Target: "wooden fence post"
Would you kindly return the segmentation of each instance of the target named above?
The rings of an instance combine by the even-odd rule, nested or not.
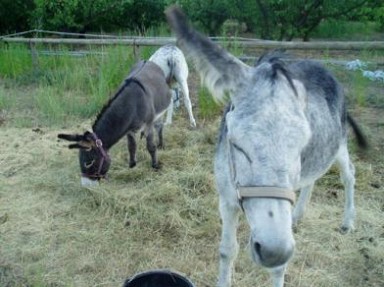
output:
[[[37,51],[35,47],[35,43],[31,41],[29,42],[29,46],[31,54],[32,60],[33,72],[34,76],[37,76],[39,72],[39,62],[38,55]]]
[[[133,51],[135,62],[138,62],[141,58],[141,54],[140,45],[136,44],[136,40],[134,40],[133,45]]]

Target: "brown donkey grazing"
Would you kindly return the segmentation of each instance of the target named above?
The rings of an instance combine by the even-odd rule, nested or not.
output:
[[[161,148],[163,144],[162,129],[162,121],[161,117],[167,109],[171,100],[171,93],[164,74],[161,68],[151,61],[142,61],[135,65],[114,96],[102,109],[92,127],[92,131],[87,131],[83,134],[59,134],[58,137],[69,141],[77,142],[69,145],[69,148],[75,148],[79,149],[79,160],[81,172],[81,182],[83,186],[95,185],[100,179],[105,177],[109,169],[111,161],[107,151],[124,136],[127,134],[129,155],[129,166],[133,168],[136,164],[136,151],[137,147],[135,134],[139,132],[146,137],[147,149],[151,156],[153,169],[159,168],[159,164],[156,152],[157,148],[154,139],[154,129],[158,131],[159,142],[158,144]]]

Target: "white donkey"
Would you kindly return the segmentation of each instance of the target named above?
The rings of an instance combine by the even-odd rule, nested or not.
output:
[[[215,175],[220,198],[220,212],[223,226],[220,248],[220,264],[218,286],[223,287],[231,286],[232,268],[238,249],[236,234],[239,216],[242,209],[250,227],[250,242],[251,254],[254,262],[267,268],[271,273],[274,287],[283,287],[286,266],[294,251],[295,243],[292,230],[292,221],[297,222],[303,214],[304,208],[310,197],[312,188],[316,180],[323,175],[334,162],[339,163],[346,196],[342,231],[347,231],[353,228],[355,211],[353,199],[355,178],[353,165],[350,161],[347,146],[347,121],[352,125],[360,145],[365,146],[366,142],[352,119],[346,111],[342,89],[333,76],[320,65],[310,61],[301,61],[287,65],[279,55],[269,54],[261,58],[255,67],[248,66],[190,27],[182,11],[176,7],[171,7],[166,12],[168,20],[176,34],[178,42],[185,53],[194,60],[201,77],[214,97],[219,100],[229,96],[231,103],[224,114],[215,159]],[[295,202],[295,193],[300,189],[300,197],[293,213],[292,206]]]
[[[189,91],[187,81],[188,75],[189,73],[187,64],[184,55],[180,49],[173,45],[169,44],[161,47],[148,59],[157,64],[163,71],[167,79],[168,83],[171,87],[175,87],[177,83],[182,92],[185,106],[187,110],[189,117],[191,127],[196,127],[196,122],[193,115],[192,111],[192,107],[189,95]],[[175,101],[177,98],[176,94],[174,90],[172,90],[172,98],[171,103],[167,111],[167,115],[166,119],[165,124],[172,124],[172,118]]]

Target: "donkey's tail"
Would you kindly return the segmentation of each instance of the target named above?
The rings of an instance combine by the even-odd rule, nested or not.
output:
[[[186,17],[180,8],[176,6],[172,6],[166,10],[167,19],[177,38],[177,42],[185,54],[191,58],[194,62],[202,80],[216,100],[221,101],[225,99],[227,93],[231,94],[231,92],[237,88],[244,81],[244,77],[247,75],[246,71],[251,68],[223,49],[209,39],[198,32],[190,26]]]
[[[369,145],[367,140],[365,136],[356,122],[347,112],[347,119],[353,130],[355,134],[359,148],[365,149],[369,148]]]
[[[169,72],[170,71],[168,76],[167,79],[166,78],[168,84],[172,83],[173,78],[174,80],[175,74],[175,68],[176,62],[174,58],[175,57],[170,57],[169,59],[168,57],[167,64],[169,68]]]

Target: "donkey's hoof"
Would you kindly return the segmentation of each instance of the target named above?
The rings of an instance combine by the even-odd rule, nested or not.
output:
[[[160,142],[157,146],[158,149],[162,149],[163,151],[164,147],[164,144],[160,144]]]
[[[339,232],[342,234],[346,234],[354,230],[353,225],[352,227],[348,226],[343,226],[345,225],[341,226],[339,229]]]
[[[158,162],[156,163],[152,163],[152,168],[156,171],[157,171],[161,168],[161,164]]]
[[[129,167],[132,168],[136,166],[136,161],[131,162],[129,163]]]

